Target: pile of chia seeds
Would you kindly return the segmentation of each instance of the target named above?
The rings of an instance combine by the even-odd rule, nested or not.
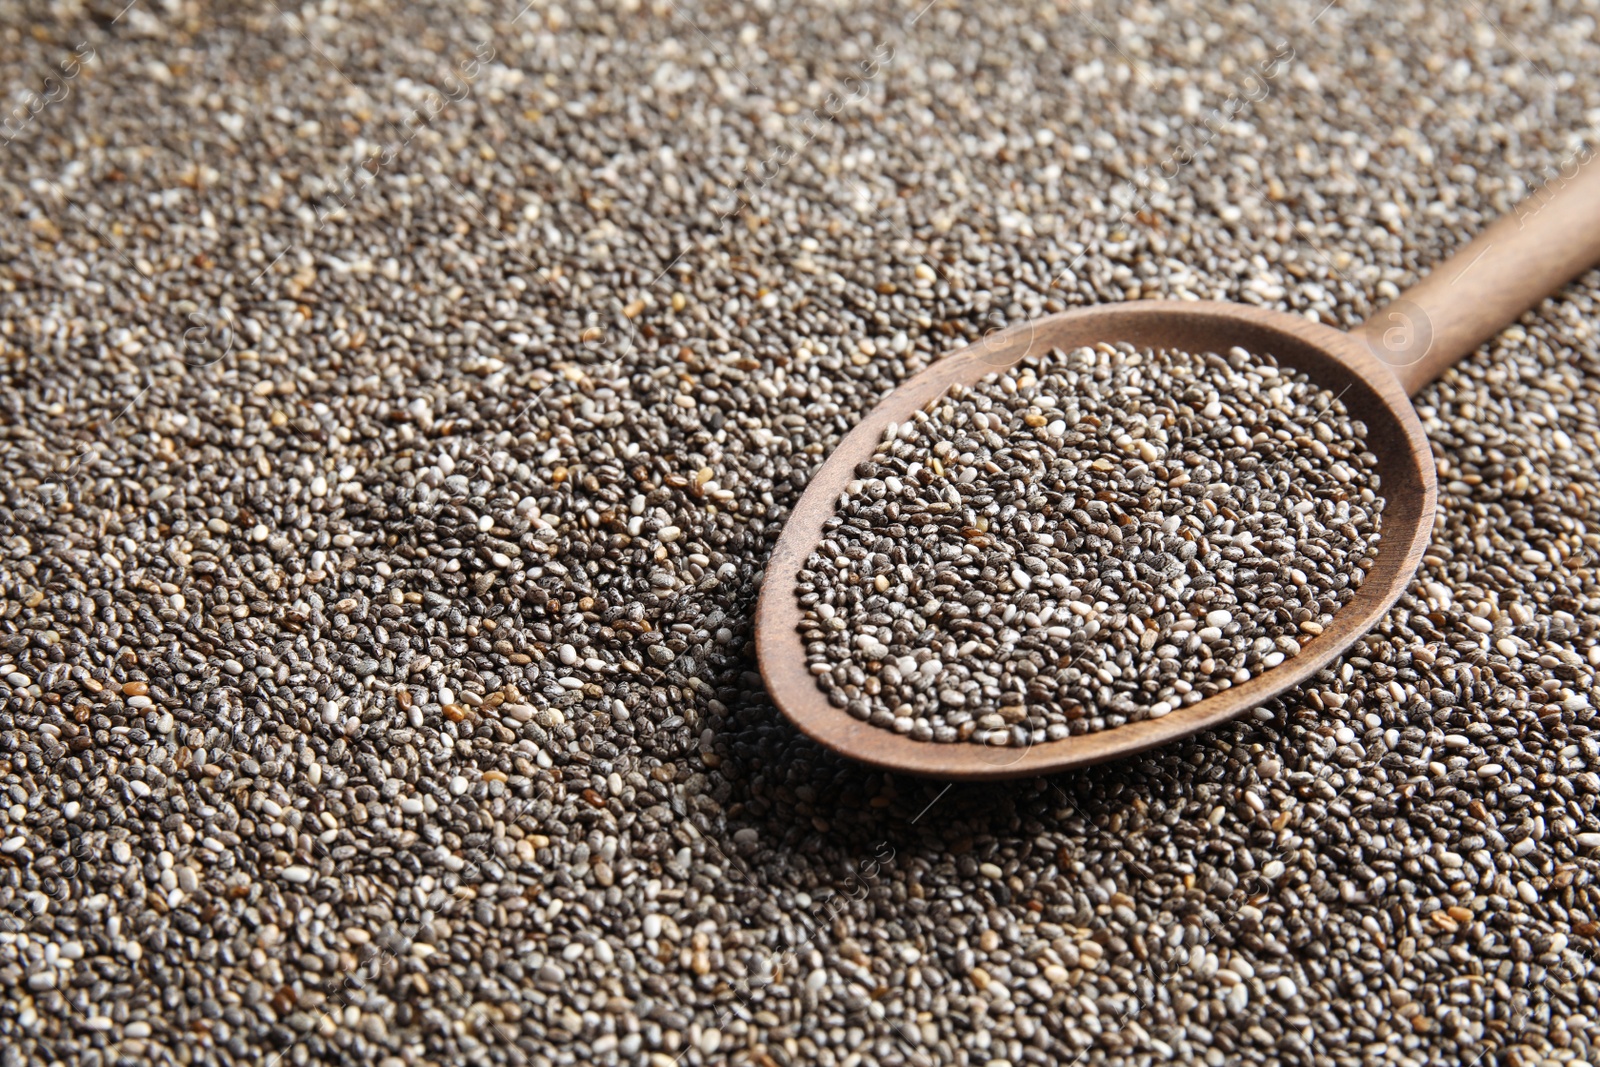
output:
[[[1353,1064],[1569,1063],[1600,1057],[1594,944],[1600,915],[1600,748],[1593,708],[1600,639],[1600,274],[1572,284],[1415,398],[1440,470],[1440,519],[1413,586],[1376,630],[1296,691],[1242,720],[1134,759],[1047,779],[968,787],[886,775],[820,750],[777,713],[756,674],[750,616],[774,539],[826,454],[892,387],[990,331],[1066,308],[1131,299],[1237,299],[1349,327],[1585,151],[1600,105],[1600,40],[1560,6],[1425,8],[1364,0],[1124,5],[777,4],[676,0],[299,5],[0,1],[0,621],[0,1064],[746,1065]]]
[[[890,427],[871,461],[862,464],[797,583],[809,665],[833,703],[859,718],[923,741],[1026,746],[1164,715],[1278,666],[1322,630],[1353,595],[1376,557],[1383,499],[1364,427],[1335,395],[1271,359],[1234,349],[1225,356],[1103,345],[1039,357],[961,388],[903,425]]]

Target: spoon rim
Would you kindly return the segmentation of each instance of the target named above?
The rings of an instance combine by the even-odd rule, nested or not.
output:
[[[1355,336],[1287,312],[1225,302],[1153,300],[1083,307],[1024,322],[945,356],[896,387],[850,430],[814,474],[787,520],[767,564],[755,619],[759,670],[773,703],[804,735],[842,756],[890,771],[945,780],[980,781],[1042,775],[1131,756],[1220,725],[1307,681],[1379,623],[1408,587],[1431,537],[1437,493],[1436,468],[1419,417],[1395,374]],[[1377,557],[1354,597],[1337,611],[1323,633],[1306,640],[1296,656],[1239,684],[1157,718],[1024,746],[991,746],[970,742],[920,741],[856,719],[830,702],[809,670],[795,584],[858,464],[874,452],[890,422],[901,422],[960,383],[970,384],[1033,353],[1099,341],[1220,352],[1233,345],[1274,355],[1282,366],[1306,372],[1313,380],[1347,374],[1346,394],[1359,382],[1367,388],[1347,404],[1392,417],[1391,427],[1368,425],[1367,449],[1379,457],[1380,491],[1385,498]],[[1171,337],[1184,332],[1231,340],[1229,344],[1187,345],[1133,340],[1164,331]],[[1415,485],[1390,485],[1396,473],[1415,475]],[[1300,363],[1321,363],[1319,375]]]

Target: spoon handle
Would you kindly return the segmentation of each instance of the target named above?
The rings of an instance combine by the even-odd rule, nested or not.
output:
[[[1513,322],[1522,313],[1600,260],[1600,154],[1588,149],[1565,164],[1558,175],[1388,305],[1378,310],[1356,332],[1380,361],[1391,367],[1409,396]]]

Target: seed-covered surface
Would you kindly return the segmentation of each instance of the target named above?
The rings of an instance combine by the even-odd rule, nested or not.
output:
[[[995,326],[1073,305],[1138,297],[1240,299],[1352,324],[1579,150],[1600,101],[1600,43],[1553,7],[1178,3],[1144,6],[619,4],[201,5],[0,5],[0,77],[10,100],[0,153],[0,683],[0,1063],[753,1064],[1148,1063],[1160,1059],[1328,1064],[1594,1059],[1598,762],[1593,716],[1600,523],[1600,277],[1591,273],[1417,398],[1441,469],[1441,519],[1415,585],[1381,627],[1329,670],[1255,717],[1131,761],[1043,781],[955,788],[874,773],[817,750],[777,715],[755,676],[749,612],[778,527],[829,448],[897,382]]]
[[[1025,746],[1167,714],[1269,670],[1300,651],[1353,595],[1375,560],[1383,499],[1363,423],[1351,417],[1339,397],[1265,355],[1152,351],[1104,343],[1066,353],[1055,351],[951,392],[930,410],[886,431],[884,440],[842,497],[797,583],[809,666],[832,703],[860,719],[926,741]]]

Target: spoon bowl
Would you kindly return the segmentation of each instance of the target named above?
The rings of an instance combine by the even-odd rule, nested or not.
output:
[[[768,563],[755,622],[760,670],[773,701],[803,733],[838,753],[893,771],[953,780],[1001,779],[1060,771],[1134,754],[1221,724],[1297,686],[1332,661],[1378,623],[1409,585],[1429,541],[1437,501],[1436,462],[1409,396],[1600,258],[1600,165],[1592,154],[1518,206],[1355,331],[1346,333],[1290,313],[1221,302],[1151,301],[1083,308],[1020,324],[941,359],[894,390],[849,433],[815,475],[796,505]],[[1376,561],[1354,595],[1293,659],[1165,716],[1027,746],[919,741],[858,720],[830,703],[809,671],[796,590],[797,579],[860,464],[875,452],[889,423],[903,422],[958,384],[969,385],[1032,354],[1103,343],[1221,353],[1233,347],[1271,356],[1336,395],[1367,428],[1366,448],[1375,455],[1384,503]]]
[[[790,517],[768,563],[756,623],[759,658],[767,688],[799,730],[830,749],[887,769],[954,780],[996,779],[1065,770],[1143,751],[1223,723],[1303,682],[1376,624],[1406,589],[1428,543],[1436,501],[1435,465],[1420,422],[1395,376],[1357,337],[1285,312],[1218,302],[1151,301],[1092,307],[1057,314],[997,333],[940,360],[897,388],[846,436],[810,483]],[[1341,397],[1348,410],[1368,426],[1367,449],[1378,457],[1377,471],[1386,501],[1375,565],[1323,633],[1304,642],[1300,654],[1251,679],[1158,718],[1028,746],[922,742],[861,721],[831,704],[809,671],[795,589],[799,575],[859,465],[874,454],[889,423],[902,423],[957,384],[970,385],[1033,354],[1099,343],[1124,341],[1137,347],[1224,352],[1234,346],[1275,356],[1284,368],[1302,371],[1317,385]]]

